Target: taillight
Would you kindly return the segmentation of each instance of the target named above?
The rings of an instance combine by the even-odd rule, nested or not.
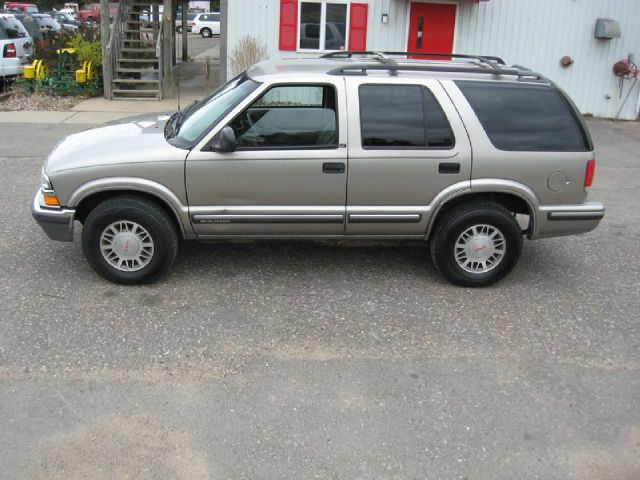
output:
[[[6,58],[13,58],[17,57],[17,52],[16,47],[14,43],[10,43],[5,45],[3,53],[3,57]]]
[[[594,176],[595,170],[595,159],[592,159],[587,162],[586,169],[584,184],[585,187],[590,187],[592,184]]]

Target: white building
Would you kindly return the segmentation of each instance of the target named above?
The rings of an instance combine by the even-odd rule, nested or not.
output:
[[[335,50],[410,51],[491,55],[501,57],[508,64],[520,64],[545,75],[567,91],[583,113],[601,117],[637,119],[640,107],[640,79],[632,75],[622,81],[612,73],[614,62],[630,59],[640,63],[640,0],[292,0],[221,0],[222,15],[221,66],[229,78],[232,73],[227,59],[243,36],[251,35],[265,46],[270,59],[312,56]],[[595,38],[597,19],[606,19],[604,35],[614,38]],[[569,56],[571,64],[563,67],[560,60]]]

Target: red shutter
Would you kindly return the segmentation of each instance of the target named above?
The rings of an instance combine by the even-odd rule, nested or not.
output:
[[[368,4],[364,3],[351,3],[350,8],[350,17],[349,40],[348,49],[354,51],[366,51],[367,22],[368,14]]]
[[[280,23],[279,46],[280,50],[291,50],[295,51],[297,48],[297,31],[298,9],[298,0],[280,0]]]

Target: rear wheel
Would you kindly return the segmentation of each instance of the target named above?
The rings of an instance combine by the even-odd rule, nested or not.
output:
[[[182,33],[182,27],[180,26],[179,25],[176,29],[177,33]]]
[[[208,28],[202,28],[200,32],[202,37],[204,38],[208,38],[212,37],[212,30]]]
[[[119,197],[105,201],[92,210],[85,220],[82,235],[83,249],[89,263],[103,277],[115,283],[128,284],[141,284],[154,282],[166,274],[177,256],[178,238],[174,225],[168,215],[155,203],[142,198],[132,197]]]
[[[471,287],[481,287],[495,283],[508,274],[518,262],[522,248],[522,233],[520,227],[511,213],[501,205],[491,202],[478,202],[454,208],[438,221],[431,239],[431,254],[434,264],[447,280],[457,285]]]

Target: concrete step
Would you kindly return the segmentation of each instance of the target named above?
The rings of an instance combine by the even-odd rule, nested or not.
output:
[[[157,89],[113,89],[112,93],[114,97],[127,98],[143,98],[147,99],[152,98],[160,99],[160,91]]]

